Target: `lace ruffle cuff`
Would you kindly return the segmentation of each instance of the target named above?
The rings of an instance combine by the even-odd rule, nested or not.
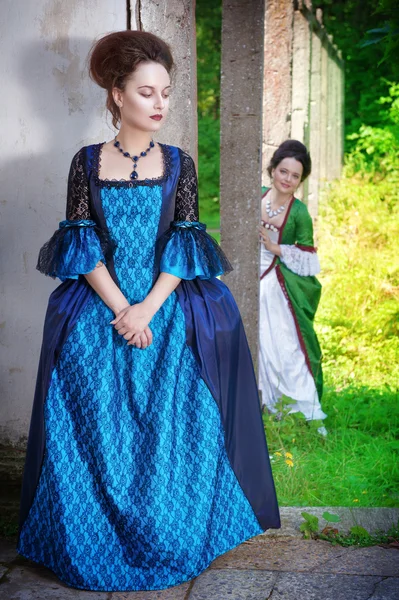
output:
[[[314,276],[320,272],[320,263],[317,254],[313,248],[309,246],[309,250],[304,250],[294,245],[280,245],[281,251],[281,261],[293,272],[301,276]]]
[[[44,244],[39,253],[38,263],[36,268],[42,273],[53,278],[57,277],[62,281],[69,279],[78,279],[79,275],[93,271],[99,261],[105,262],[112,252],[113,246],[111,241],[101,229],[91,220],[68,221],[64,220],[59,224],[59,228],[48,242]]]
[[[169,230],[162,237],[160,241],[160,272],[165,272],[186,280],[201,279],[209,279],[229,272],[233,269],[227,258],[215,240],[206,233],[206,226],[199,222],[173,221]]]

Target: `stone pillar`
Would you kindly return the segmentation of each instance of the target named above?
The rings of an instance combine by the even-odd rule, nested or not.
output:
[[[312,172],[309,178],[308,191],[308,208],[313,219],[316,219],[318,211],[318,197],[320,174],[321,120],[321,52],[322,46],[320,38],[317,31],[313,28],[312,34],[311,72],[310,101],[310,115],[309,119],[310,123],[309,134],[309,148],[312,160]]]
[[[262,113],[264,0],[223,0],[221,102],[221,176],[220,180],[221,208],[221,245],[234,266],[234,270],[226,279],[240,309],[254,360],[256,360],[258,343],[259,247],[257,228],[260,217]]]
[[[340,176],[342,173],[342,169],[344,162],[345,135],[345,66],[343,61],[341,52],[339,52],[339,57],[341,61],[339,77],[340,83],[339,109],[340,111]]]
[[[158,0],[137,0],[131,4],[132,20],[137,28],[157,35],[166,41],[171,47],[176,67],[173,77],[173,84],[170,109],[167,121],[157,138],[160,141],[181,147],[197,160],[197,140],[198,136],[197,119],[196,53],[195,8],[195,0],[163,0],[161,11]]]
[[[89,80],[86,58],[94,38],[107,32],[126,28],[126,2],[122,0],[95,0],[63,2],[48,0],[37,0],[33,3],[6,2],[2,7],[2,19],[0,23],[0,50],[2,59],[0,70],[3,109],[0,114],[1,130],[5,141],[0,148],[1,173],[0,200],[2,231],[0,238],[0,251],[2,258],[0,300],[0,345],[2,422],[0,432],[0,443],[24,448],[31,413],[44,319],[49,294],[59,283],[38,273],[35,269],[39,248],[52,234],[65,214],[68,170],[73,156],[81,146],[113,138],[113,131],[105,116],[105,93]]]
[[[293,32],[293,51],[292,74],[292,112],[291,137],[300,141],[306,144],[308,140],[309,112],[310,80],[310,54],[311,56],[310,26],[307,20],[300,10],[294,11]]]
[[[336,162],[337,140],[337,133],[338,129],[337,124],[337,77],[336,79],[337,72],[333,45],[330,51],[330,93],[331,97],[330,99],[331,103],[330,108],[331,112],[330,127],[329,136],[330,134],[330,179],[336,179]]]
[[[320,103],[321,101],[320,110],[320,157],[319,161],[320,165],[320,183],[327,181],[328,177],[327,172],[328,172],[327,161],[327,148],[328,138],[327,134],[328,124],[328,65],[329,61],[328,46],[325,38],[321,46],[321,94]]]
[[[335,178],[339,178],[341,175],[343,159],[342,153],[343,135],[343,126],[342,117],[343,119],[342,108],[343,101],[342,92],[342,62],[340,59],[338,50],[335,46],[336,53],[334,62],[335,80],[334,84],[335,90],[335,120],[336,124],[335,139],[334,166],[334,172]]]
[[[293,52],[292,75],[292,111],[291,138],[301,141],[308,147],[309,142],[309,111],[310,89],[310,72],[311,50],[311,31],[309,22],[301,11],[302,2],[298,2],[299,8],[294,12],[293,31]],[[298,195],[306,198],[307,181],[304,185],[298,190]]]
[[[328,47],[327,83],[327,120],[326,143],[326,177],[327,181],[333,180],[335,176],[334,153],[334,128],[336,125],[334,120],[335,116],[335,89],[334,85],[335,81],[334,76],[334,60],[332,50],[332,36],[328,36],[330,43]]]
[[[292,0],[269,0],[266,2],[265,21],[264,54],[263,118],[263,138],[262,171],[263,185],[268,185],[270,181],[266,169],[272,155],[277,147],[286,139],[290,138],[291,124],[291,114],[292,98],[291,77],[294,5]]]

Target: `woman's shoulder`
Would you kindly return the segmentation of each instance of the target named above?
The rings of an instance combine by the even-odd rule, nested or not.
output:
[[[312,222],[312,219],[308,209],[307,206],[304,201],[296,197],[294,197],[293,207],[292,207],[296,218],[299,220]]]
[[[296,197],[294,197],[294,205],[296,209],[297,212],[301,214],[309,214],[308,208],[307,207],[304,201]]]
[[[86,158],[91,156],[100,150],[102,146],[103,146],[107,143],[105,142],[101,142],[93,144],[83,146],[77,151],[76,151],[74,155],[73,154],[72,162],[76,162],[81,160],[85,160]]]
[[[162,143],[158,142],[159,144],[165,148],[169,149],[169,151],[173,152],[180,156],[181,159],[188,159],[194,162],[194,161],[191,155],[182,148],[178,146]]]

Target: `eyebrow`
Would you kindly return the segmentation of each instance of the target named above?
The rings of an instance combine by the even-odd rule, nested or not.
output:
[[[154,91],[155,87],[154,86],[146,85],[142,86],[141,86],[137,89],[148,88],[153,89]],[[172,87],[170,86],[172,85],[169,85],[162,89],[164,89],[164,90]]]

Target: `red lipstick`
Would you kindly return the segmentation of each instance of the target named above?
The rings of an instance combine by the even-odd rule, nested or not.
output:
[[[162,120],[163,116],[159,114],[155,114],[157,115],[152,115],[150,118],[154,120],[158,121]]]

